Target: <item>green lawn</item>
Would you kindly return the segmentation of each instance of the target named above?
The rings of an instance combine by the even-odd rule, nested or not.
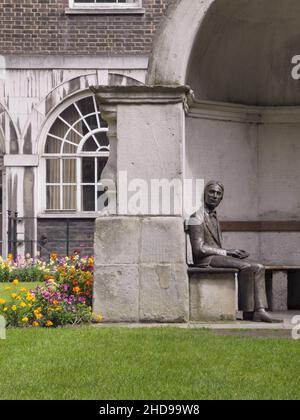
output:
[[[11,329],[7,331],[7,340],[0,341],[0,399],[189,399],[300,399],[300,342],[284,339],[232,337],[216,337],[209,331],[160,328],[154,329],[102,328],[90,327],[57,329],[53,330]]]
[[[42,285],[42,283],[37,283],[33,282],[29,283],[22,282],[17,286],[15,286],[11,283],[0,283],[0,298],[6,299],[9,300],[12,292],[13,293],[15,292],[17,293],[20,288],[25,288],[28,290],[34,289],[37,285]],[[10,290],[4,290],[8,287],[10,287]]]

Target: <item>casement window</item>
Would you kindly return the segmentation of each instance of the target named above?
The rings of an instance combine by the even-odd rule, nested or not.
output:
[[[112,12],[114,11],[122,13],[140,12],[141,13],[145,11],[142,8],[142,0],[69,0],[69,7],[68,12],[84,12],[93,11],[101,13],[101,12]]]
[[[46,180],[46,210],[54,212],[100,212],[105,206],[105,202],[101,199],[104,189],[101,184],[101,175],[109,157],[110,147],[107,135],[108,125],[102,118],[99,108],[94,96],[89,96],[73,103],[58,116],[48,132],[43,156],[45,160]]]

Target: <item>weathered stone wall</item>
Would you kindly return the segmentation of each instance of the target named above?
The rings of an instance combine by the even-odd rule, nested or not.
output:
[[[97,219],[96,223],[95,246],[95,265],[94,311],[102,313],[106,322],[184,322],[188,320],[189,306],[188,284],[183,223],[181,217],[106,217]]]

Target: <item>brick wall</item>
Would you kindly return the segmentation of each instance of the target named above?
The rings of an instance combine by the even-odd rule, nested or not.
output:
[[[93,243],[94,239],[95,219],[70,219],[68,228],[66,219],[54,219],[38,219],[38,233],[37,238],[39,242],[41,238],[45,234],[47,241],[41,250],[41,256],[46,258],[49,253],[56,252],[60,255],[63,256],[72,254],[75,250],[80,250],[81,255],[94,255],[94,250]],[[67,249],[67,239],[69,236],[69,246]],[[66,252],[69,247],[69,253]]]
[[[160,22],[169,0],[143,0],[143,6],[146,10],[145,15],[65,15],[65,9],[68,5],[68,0],[0,0],[0,34],[1,38],[0,53],[5,54],[78,54],[132,53],[137,54],[150,52],[155,31]]]

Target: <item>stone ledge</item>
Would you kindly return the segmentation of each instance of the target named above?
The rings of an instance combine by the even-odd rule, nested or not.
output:
[[[196,273],[202,274],[200,273],[207,274],[222,274],[233,273],[237,273],[240,271],[236,269],[226,268],[222,268],[200,267],[189,267],[188,269],[188,273],[191,274],[198,274]]]
[[[65,14],[70,15],[144,15],[145,13],[145,9],[143,8],[138,8],[140,7],[135,8],[131,7],[133,8],[66,8],[65,10]]]

